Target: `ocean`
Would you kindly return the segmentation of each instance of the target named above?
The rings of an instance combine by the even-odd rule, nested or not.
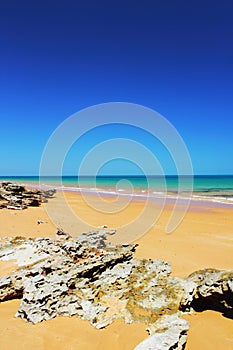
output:
[[[193,188],[191,187],[192,183],[192,178],[188,176],[184,176],[179,178],[176,176],[168,176],[164,177],[158,176],[99,176],[95,177],[85,176],[81,177],[73,176],[54,177],[50,176],[46,177],[32,176],[4,176],[0,177],[0,182],[5,181],[10,181],[32,186],[52,187],[69,191],[74,191],[99,192],[114,195],[114,194],[123,195],[146,196],[155,197],[161,195],[175,196],[179,192],[182,196],[192,193],[192,197],[202,199],[211,199],[215,201],[232,204],[233,206],[233,175],[204,175],[193,176]]]

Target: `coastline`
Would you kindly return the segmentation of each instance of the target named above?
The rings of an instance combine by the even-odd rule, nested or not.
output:
[[[220,269],[232,269],[233,222],[232,207],[219,207],[218,203],[214,206],[205,202],[205,205],[191,202],[191,205],[182,222],[171,235],[165,234],[165,227],[173,207],[171,203],[167,204],[154,226],[137,241],[138,245],[136,253],[137,257],[144,258],[160,259],[171,262],[174,275],[184,277],[196,270],[209,267]],[[113,349],[131,349],[143,339],[147,337],[144,325],[126,325],[122,322],[117,322],[102,331],[97,331],[85,322],[74,318],[59,318],[33,326],[13,317],[19,301],[8,301],[0,305],[0,328],[1,340],[9,349],[31,347],[38,349],[45,349],[56,346],[57,349],[92,349],[94,344],[95,349],[108,350],[113,338],[114,341]],[[82,219],[78,222],[62,216],[62,211],[60,197],[61,193],[57,192],[56,197],[40,207],[32,207],[22,211],[0,209],[1,237],[19,235],[28,237],[51,236],[56,233],[56,226],[48,215],[48,211],[52,208],[64,230],[75,235],[87,231],[91,228],[106,224],[110,228],[116,229],[130,239],[130,234],[124,226],[126,221],[133,220],[143,209],[145,203],[142,198],[131,201],[129,205],[119,212],[108,214],[92,209],[77,192],[67,192],[63,193],[72,210]],[[199,348],[212,349],[219,349],[219,343],[223,349],[230,349],[232,345],[232,321],[213,311],[204,311],[206,312],[186,316],[187,320],[191,322],[191,328],[188,337],[187,350],[195,350]],[[112,196],[105,196],[105,201],[110,207],[115,209],[119,208],[120,202],[114,203]],[[93,194],[89,195],[94,205],[100,200]],[[211,344],[206,341],[206,331],[208,327]],[[13,267],[2,264],[1,269],[10,269]],[[148,214],[153,215],[153,205]],[[40,219],[44,224],[37,224]],[[217,332],[219,322],[222,324]],[[14,340],[11,339],[14,332]],[[146,221],[147,217],[142,218]]]
[[[161,201],[165,200],[172,203],[178,199],[180,201],[189,201],[192,203],[207,205],[209,202],[221,206],[233,206],[233,175],[210,175],[178,176],[169,175],[164,177],[158,176],[96,176],[98,177],[84,176],[80,177],[76,176],[48,176],[44,177],[34,176],[24,176],[19,177],[15,176],[12,177],[8,176],[0,177],[0,183],[4,181],[14,182],[29,188],[39,188],[43,190],[55,188],[58,191],[83,193],[83,195],[96,194],[103,196],[126,196],[133,200],[137,199],[145,200],[145,199]],[[126,184],[121,184],[122,180],[126,180]],[[181,181],[179,189],[179,181]]]
[[[190,203],[190,206],[194,205],[201,206],[210,206],[224,208],[233,208],[233,195],[225,195],[220,192],[217,194],[212,194],[206,195],[206,191],[195,191],[188,193],[184,191],[183,192],[165,191],[155,191],[149,192],[143,189],[132,192],[128,192],[126,189],[120,188],[117,190],[112,188],[84,187],[77,187],[76,185],[70,186],[59,184],[61,185],[50,184],[32,183],[16,181],[14,182],[31,189],[36,189],[47,190],[54,189],[58,192],[65,193],[74,193],[79,194],[85,196],[94,195],[92,196],[98,195],[104,198],[126,197],[133,201],[143,201],[147,200],[160,202],[165,202],[165,204],[173,204],[178,201],[178,202],[182,203],[182,201]],[[3,182],[0,178],[0,183]]]

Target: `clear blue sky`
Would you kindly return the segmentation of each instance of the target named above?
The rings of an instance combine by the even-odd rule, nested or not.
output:
[[[156,110],[168,119],[177,129],[185,141],[190,153],[196,174],[233,174],[233,19],[233,2],[229,0],[190,0],[157,0],[79,1],[67,0],[27,1],[7,0],[0,3],[0,72],[1,90],[0,97],[1,133],[0,140],[1,148],[0,175],[37,175],[41,154],[48,138],[55,128],[67,117],[85,107],[104,102],[123,101],[145,105]],[[86,140],[82,146],[75,148],[82,150],[78,156],[73,149],[67,162],[67,174],[73,171],[71,164],[79,158],[88,143],[88,134]],[[173,172],[166,157],[163,166],[166,172]],[[89,135],[92,139],[101,140],[105,138],[102,130],[99,135]],[[134,139],[149,142],[143,133]],[[127,137],[127,130],[119,129],[119,137],[123,134]],[[117,130],[109,131],[109,138],[113,135],[117,136]]]

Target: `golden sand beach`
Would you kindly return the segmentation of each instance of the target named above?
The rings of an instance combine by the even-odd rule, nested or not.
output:
[[[136,255],[140,258],[162,259],[171,263],[173,274],[182,277],[186,276],[197,270],[209,267],[219,269],[232,269],[233,261],[233,209],[194,204],[190,207],[181,223],[172,234],[166,234],[165,229],[171,212],[172,206],[166,206],[158,220],[147,233],[135,241],[139,244]],[[61,317],[35,325],[28,324],[24,320],[13,318],[20,303],[19,299],[5,302],[0,304],[0,349],[36,349],[45,350],[54,348],[72,350],[92,349],[101,350],[113,349],[130,350],[147,337],[146,326],[138,323],[127,325],[119,319],[103,330],[95,330],[87,321],[83,321],[75,317]],[[57,193],[55,197],[42,207],[33,207],[20,211],[16,211],[4,209],[0,210],[0,237],[13,237],[17,236],[34,237],[54,235],[58,226],[73,235],[77,235],[90,229],[104,224],[111,228],[118,229],[120,240],[123,234],[126,240],[134,240],[134,235],[130,230],[130,226],[124,226],[141,213],[146,204],[141,200],[133,201],[124,209],[119,212],[120,204],[114,202],[112,198],[105,199],[109,207],[117,212],[108,214],[89,207],[80,194],[66,192],[65,197],[72,210],[79,216],[79,221],[65,216],[62,210],[61,194]],[[215,311],[206,311],[184,316],[190,323],[190,329],[188,335],[187,350],[207,349],[216,350],[222,349],[229,350],[233,348],[233,322]],[[15,268],[14,262],[0,262],[0,277],[9,273]],[[147,220],[154,210],[152,205],[142,220]],[[91,195],[91,201],[94,206],[100,203],[97,197]],[[44,224],[37,224],[40,220]],[[118,238],[113,236],[113,240]]]

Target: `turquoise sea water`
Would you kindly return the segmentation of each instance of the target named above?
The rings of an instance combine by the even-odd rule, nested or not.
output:
[[[123,193],[121,194],[133,193],[137,194],[142,193],[157,194],[162,193],[173,194],[178,192],[178,182],[180,191],[184,194],[191,191],[190,185],[191,181],[191,177],[182,177],[179,181],[177,176],[166,176],[165,178],[156,176],[145,177],[143,176],[110,176],[88,177],[66,176],[61,177],[44,177],[40,178],[37,176],[6,176],[0,177],[0,181],[7,181],[18,182],[24,184],[51,186],[58,188],[61,186],[68,190],[77,191],[84,189],[93,191],[97,190],[112,193]],[[213,197],[220,199],[233,200],[233,175],[221,176],[213,175],[215,176],[194,176],[193,181],[193,196]]]

